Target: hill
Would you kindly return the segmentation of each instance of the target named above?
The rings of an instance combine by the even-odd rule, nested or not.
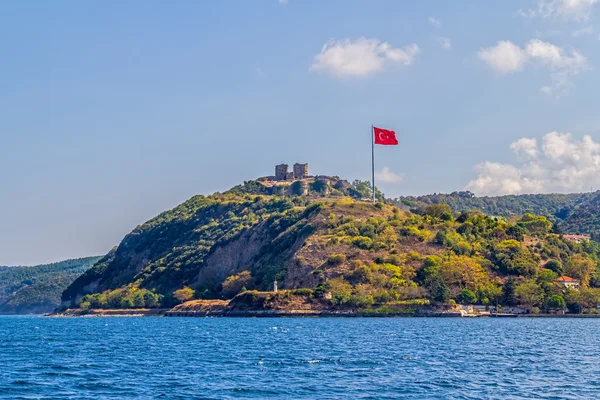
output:
[[[44,313],[53,311],[60,303],[60,297],[65,288],[72,283],[75,279],[98,261],[101,257],[89,257],[85,258],[68,260],[50,264],[27,267],[14,267],[0,266],[0,314],[13,314]]]
[[[600,192],[565,194],[545,194],[511,195],[491,197],[477,197],[469,192],[454,192],[450,194],[436,194],[420,196],[406,196],[391,200],[391,203],[416,211],[423,210],[427,205],[436,204],[449,204],[454,211],[460,212],[471,210],[480,210],[486,214],[506,217],[519,216],[529,213],[546,216],[555,223],[558,230],[570,233],[585,234],[594,234],[600,231],[600,218],[598,212],[600,208]]]
[[[552,224],[545,218],[529,214],[510,220],[469,211],[455,213],[446,205],[429,205],[418,214],[383,203],[372,204],[347,197],[318,197],[316,190],[310,188],[303,196],[282,196],[259,194],[268,187],[254,180],[225,193],[195,197],[137,227],[115,248],[65,290],[62,308],[77,307],[84,309],[141,308],[171,307],[192,299],[233,299],[231,304],[251,308],[285,307],[290,304],[329,309],[384,310],[421,304],[447,304],[452,301],[485,304],[523,305],[531,309],[546,308],[566,300],[570,307],[595,306],[594,301],[600,299],[598,266],[600,246],[594,241],[571,242],[551,232]],[[564,273],[580,280],[587,298],[565,292],[555,278]],[[327,188],[320,193],[331,193],[333,182],[326,182]],[[280,292],[268,294],[278,281]]]

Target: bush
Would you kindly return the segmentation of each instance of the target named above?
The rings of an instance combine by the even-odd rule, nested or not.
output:
[[[345,262],[347,258],[344,254],[331,254],[328,258],[328,263],[332,265],[339,265]]]
[[[223,297],[231,299],[241,292],[243,288],[248,288],[253,286],[253,279],[250,272],[246,270],[239,273],[239,274],[228,276],[230,277],[226,278],[222,285],[222,293]]]
[[[566,303],[563,297],[559,295],[553,294],[555,295],[550,296],[547,301],[547,307],[553,309],[565,309],[566,307]]]
[[[472,304],[476,303],[477,299],[477,296],[471,290],[467,289],[463,289],[458,295],[456,298],[456,301],[461,304]]]
[[[373,240],[371,238],[362,236],[358,236],[352,240],[352,244],[357,247],[359,248],[368,250],[372,248],[373,244]]]
[[[377,303],[383,304],[384,303],[390,302],[392,299],[392,297],[388,291],[383,289],[380,289],[375,292],[373,296],[373,300]]]
[[[293,289],[291,292],[293,295],[307,297],[312,297],[314,293],[313,289],[307,288],[299,288],[297,289]]]
[[[368,266],[364,265],[360,265],[353,271],[351,277],[354,281],[359,282],[367,283],[370,282],[373,277],[371,270]]]
[[[353,307],[358,308],[364,308],[372,306],[374,304],[374,300],[373,296],[369,295],[355,294],[356,295],[351,295],[348,301],[348,304]]]
[[[451,221],[453,218],[452,212],[446,211],[442,213],[439,218],[444,221]]]
[[[327,282],[327,285],[332,295],[332,303],[338,305],[342,305],[348,302],[352,293],[352,287],[349,283],[342,279],[338,278],[336,279],[332,279]]]
[[[394,265],[399,266],[403,265],[402,259],[400,256],[396,255],[390,255],[385,259],[385,263],[388,263]]]
[[[188,287],[184,287],[184,288],[174,291],[173,294],[174,298],[178,300],[178,301],[182,303],[190,300],[194,298],[195,292],[194,290]]]
[[[459,242],[455,244],[452,246],[452,250],[458,255],[470,255],[472,252],[472,247],[468,242],[464,241],[459,241]]]
[[[436,218],[441,218],[445,213],[450,214],[450,217],[452,217],[452,211],[451,207],[447,204],[433,204],[425,207],[424,214]]]
[[[553,271],[559,275],[563,275],[564,271],[563,265],[560,261],[553,259],[547,262],[544,266],[544,267]]]

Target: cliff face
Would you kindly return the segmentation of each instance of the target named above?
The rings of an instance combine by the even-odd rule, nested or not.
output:
[[[63,306],[75,306],[83,295],[131,287],[143,289],[168,297],[176,290],[188,285],[204,292],[217,293],[220,285],[227,277],[242,270],[250,270],[254,279],[254,285],[261,288],[271,286],[274,279],[284,279],[286,269],[294,251],[301,246],[304,239],[311,231],[311,209],[296,208],[290,200],[258,196],[217,195],[208,197],[198,196],[138,227],[124,238],[121,244],[70,285],[62,296]]]

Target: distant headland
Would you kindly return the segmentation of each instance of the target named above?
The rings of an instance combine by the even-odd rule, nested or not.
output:
[[[600,298],[600,275],[598,268],[600,249],[593,232],[564,231],[570,218],[585,219],[584,204],[589,210],[599,203],[596,194],[511,196],[484,199],[458,192],[452,194],[387,199],[378,190],[376,203],[370,201],[370,182],[345,180],[335,176],[309,175],[308,164],[295,163],[291,171],[286,163],[275,166],[275,174],[245,182],[224,193],[195,197],[135,228],[121,243],[78,278],[63,292],[60,310],[68,315],[93,315],[143,313],[173,315],[298,315],[339,316],[362,315],[414,315],[441,316],[515,314],[594,314]],[[494,201],[491,216],[476,209],[487,209]]]

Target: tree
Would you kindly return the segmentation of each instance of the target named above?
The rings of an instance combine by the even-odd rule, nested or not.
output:
[[[476,303],[477,299],[477,296],[471,290],[467,289],[463,289],[456,298],[457,302],[461,304],[472,304]]]
[[[515,294],[516,283],[514,278],[510,277],[504,284],[502,290],[502,303],[509,306],[513,306],[518,304],[518,300]]]
[[[544,234],[548,232],[552,226],[551,222],[547,220],[547,218],[543,216],[539,216],[528,213],[521,218],[517,224],[527,230],[531,233],[538,234]]]
[[[433,204],[425,207],[424,214],[436,218],[441,218],[446,213],[448,213],[444,216],[447,220],[452,219],[452,211],[451,207],[447,204]]]
[[[530,251],[518,241],[510,239],[502,241],[494,247],[493,259],[500,270],[506,273],[515,275],[534,276],[538,268],[538,262]]]
[[[238,274],[229,276],[222,284],[222,293],[223,297],[228,298],[232,298],[242,291],[243,288],[249,289],[252,285],[253,279],[250,272],[246,270],[241,272]]]
[[[520,284],[515,287],[515,294],[520,304],[527,306],[530,310],[534,307],[538,307],[543,303],[544,297],[544,292],[542,288],[537,284],[535,280],[532,279]]]
[[[580,313],[587,309],[595,308],[600,301],[600,289],[590,288],[582,288],[579,290],[567,290],[565,293],[565,299],[570,311]]]
[[[562,309],[566,308],[566,303],[563,297],[559,295],[554,294],[549,297],[547,301],[547,307],[551,309]]]
[[[579,254],[575,254],[568,259],[565,265],[565,273],[569,276],[576,278],[580,280],[582,286],[587,287],[589,284],[590,279],[596,268],[596,262],[584,255]]]
[[[391,226],[387,226],[377,237],[377,243],[381,248],[391,249],[398,240],[398,236],[395,229]]]
[[[181,289],[180,289],[173,292],[173,296],[179,301],[181,302],[185,302],[190,300],[194,297],[195,293],[195,291],[189,287],[185,287]]]
[[[158,294],[148,291],[144,293],[145,306],[149,308],[155,308],[159,306],[160,304],[160,297]]]
[[[564,271],[564,270],[563,266],[561,262],[555,259],[552,259],[547,262],[544,266],[544,267],[553,271],[557,274],[559,275],[563,275]]]
[[[352,294],[352,286],[347,282],[344,279],[338,278],[332,279],[327,282],[327,285],[332,296],[332,302],[337,305],[341,305],[346,303],[349,301]]]
[[[350,189],[349,187],[349,192],[350,196],[359,199],[367,199],[372,197],[372,187],[371,182],[367,181],[356,180],[352,182]],[[375,190],[375,196],[378,201],[383,201],[385,197],[383,193],[376,187]]]
[[[439,273],[450,290],[454,290],[454,295],[458,294],[461,290],[465,288],[476,291],[488,281],[488,277],[484,268],[474,259],[466,256],[450,256],[448,259],[444,260],[439,268]]]
[[[444,280],[441,276],[437,276],[430,284],[430,289],[433,300],[440,303],[444,304],[448,302],[451,298],[450,291]]]
[[[145,307],[146,302],[145,301],[143,292],[138,290],[133,293],[133,303],[135,308],[141,308]]]

